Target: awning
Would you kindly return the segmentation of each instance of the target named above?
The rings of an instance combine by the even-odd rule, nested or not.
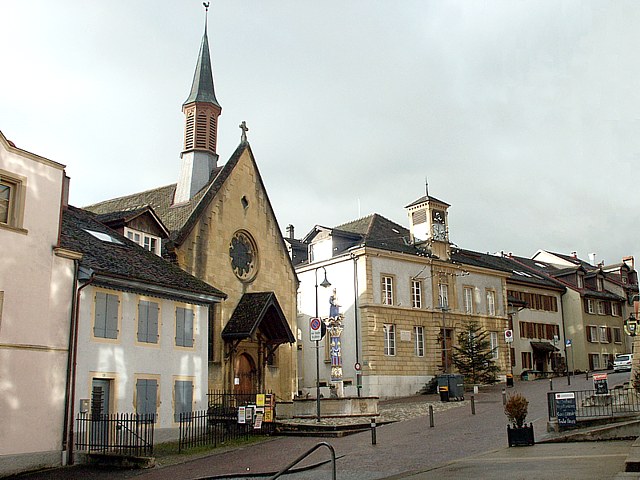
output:
[[[560,350],[552,344],[548,342],[537,342],[531,341],[530,343],[532,348],[543,352],[555,352]]]
[[[274,293],[270,292],[259,292],[257,293],[245,293],[236,307],[229,321],[223,330],[221,335],[224,340],[240,340],[253,337],[258,330],[266,339],[269,344],[295,343],[295,337],[291,330]]]

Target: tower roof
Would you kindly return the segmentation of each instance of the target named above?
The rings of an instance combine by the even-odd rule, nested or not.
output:
[[[221,108],[215,96],[214,85],[212,71],[206,25],[205,23],[205,30],[203,35],[191,89],[189,96],[183,105],[195,102],[202,102],[211,103]]]

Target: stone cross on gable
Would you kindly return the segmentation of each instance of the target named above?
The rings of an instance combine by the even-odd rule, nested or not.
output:
[[[247,126],[245,121],[241,121],[243,122],[239,125],[239,127],[242,131],[241,138],[241,142],[247,142],[247,132],[249,129]]]

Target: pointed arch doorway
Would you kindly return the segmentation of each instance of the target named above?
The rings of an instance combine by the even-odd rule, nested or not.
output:
[[[237,356],[234,368],[235,378],[238,379],[234,383],[234,393],[250,393],[256,391],[257,385],[256,386],[257,372],[256,363],[248,353],[244,353]]]

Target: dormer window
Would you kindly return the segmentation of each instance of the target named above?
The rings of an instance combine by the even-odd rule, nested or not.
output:
[[[597,277],[597,290],[599,291],[603,291],[604,289],[603,278],[601,277]]]
[[[580,289],[584,288],[584,281],[583,276],[581,273],[577,273],[577,287]]]
[[[161,255],[160,249],[161,241],[159,237],[142,232],[126,227],[125,226],[124,232],[126,237],[138,244],[147,250],[159,256]]]
[[[332,256],[332,242],[331,237],[327,239],[323,240],[313,243],[309,245],[308,253],[309,257],[309,263],[312,263],[324,260],[329,260]]]

